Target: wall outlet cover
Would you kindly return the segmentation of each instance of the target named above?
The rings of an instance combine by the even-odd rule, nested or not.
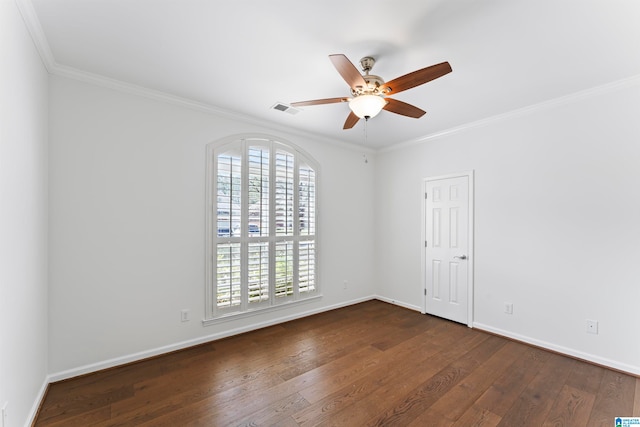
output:
[[[505,302],[504,305],[504,312],[507,314],[513,314],[513,304],[508,302]]]

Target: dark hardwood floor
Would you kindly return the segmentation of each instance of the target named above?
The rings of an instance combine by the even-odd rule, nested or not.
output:
[[[342,426],[614,426],[614,416],[640,416],[640,379],[492,335],[458,324],[377,301],[370,301],[120,367],[53,384],[49,388],[35,424],[39,426],[311,426],[321,425]]]

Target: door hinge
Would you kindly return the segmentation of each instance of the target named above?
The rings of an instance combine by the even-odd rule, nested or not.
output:
[[[426,200],[428,197],[428,193],[424,192],[426,193],[424,195]]]
[[[424,292],[425,297],[427,294],[427,290],[425,287]]]
[[[424,241],[425,244],[425,247],[428,247],[428,243],[425,239],[425,243]]]

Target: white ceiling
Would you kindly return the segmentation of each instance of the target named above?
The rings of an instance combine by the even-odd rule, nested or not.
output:
[[[293,0],[30,0],[49,46],[56,67],[71,68],[203,103],[232,113],[334,139],[377,148],[422,138],[473,122],[622,79],[640,75],[640,1],[630,0],[330,0],[312,2]],[[343,53],[359,67],[359,58],[372,55],[377,61],[372,72],[387,80],[442,61],[450,61],[453,72],[437,80],[398,94],[394,97],[428,111],[421,119],[412,119],[384,111],[368,122],[366,142],[362,120],[352,130],[341,130],[349,111],[346,103],[306,107],[297,116],[270,109],[273,104],[349,95],[348,87],[329,61],[328,54]]]

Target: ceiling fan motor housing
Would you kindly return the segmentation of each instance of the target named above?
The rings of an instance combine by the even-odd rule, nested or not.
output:
[[[356,86],[351,88],[351,93],[353,96],[357,96],[365,94],[376,95],[384,95],[384,92],[378,89],[384,84],[384,80],[378,76],[369,74],[375,63],[375,58],[368,56],[361,58],[360,62],[362,70],[365,74],[362,76],[367,84],[367,87]]]
[[[363,76],[363,77],[367,84],[367,87],[364,88],[360,86],[354,87],[356,88],[351,88],[351,94],[354,96],[358,96],[364,94],[382,95],[385,93],[379,89],[384,84],[384,80],[380,77],[375,75],[370,75],[368,74]]]

